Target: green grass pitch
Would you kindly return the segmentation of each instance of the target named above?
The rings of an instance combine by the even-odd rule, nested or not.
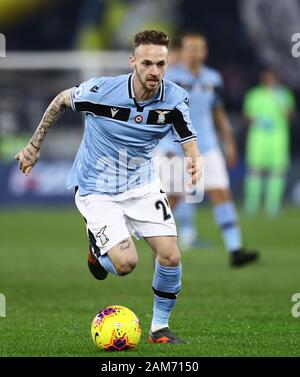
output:
[[[204,239],[212,242],[211,248],[195,250],[183,254],[183,282],[182,291],[170,323],[174,331],[191,342],[186,345],[151,345],[147,343],[147,335],[152,313],[152,293],[151,286],[153,269],[150,248],[142,241],[137,242],[140,262],[134,272],[125,277],[110,276],[103,282],[96,281],[90,274],[86,266],[87,243],[83,220],[75,209],[0,210],[0,290],[7,298],[7,318],[0,318],[0,356],[124,356],[124,352],[108,354],[97,350],[90,337],[90,326],[93,318],[99,310],[109,305],[116,304],[127,306],[140,317],[142,325],[142,339],[137,349],[125,352],[126,356],[300,356],[300,318],[293,318],[291,314],[292,303],[291,298],[293,294],[300,291],[300,246],[299,209],[286,208],[278,219],[269,220],[262,215],[253,219],[240,216],[246,245],[256,246],[262,250],[262,258],[257,264],[238,270],[231,270],[228,266],[228,257],[222,247],[221,239],[209,208],[202,206],[199,210],[197,224],[199,231]]]

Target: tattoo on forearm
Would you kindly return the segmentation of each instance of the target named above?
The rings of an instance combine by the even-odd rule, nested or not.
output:
[[[22,152],[22,158],[27,162],[25,163],[29,166],[34,166],[37,161],[39,157],[39,150],[33,151],[29,148],[24,148]],[[21,165],[20,168],[21,170]]]
[[[40,123],[32,137],[30,141],[36,148],[40,148],[43,141],[46,135],[49,130],[56,122],[61,116],[67,108],[67,104],[66,97],[67,95],[65,90],[57,96],[51,103],[44,114]]]
[[[122,241],[119,243],[119,246],[120,250],[124,250],[130,248],[130,241],[131,240],[127,239]]]
[[[31,145],[38,151],[41,149],[36,146],[30,141],[30,145]]]

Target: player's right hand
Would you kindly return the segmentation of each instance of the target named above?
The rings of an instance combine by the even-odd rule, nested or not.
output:
[[[19,168],[27,177],[38,160],[40,155],[39,151],[35,148],[29,143],[26,147],[19,152],[15,157],[15,159],[19,161]]]
[[[200,155],[196,157],[194,161],[190,161],[189,159],[187,166],[187,171],[191,176],[191,181],[188,185],[188,187],[191,187],[195,185],[200,179],[202,175],[203,167],[203,159],[201,155]]]

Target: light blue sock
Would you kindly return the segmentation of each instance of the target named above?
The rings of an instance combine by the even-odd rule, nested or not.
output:
[[[159,328],[168,327],[169,318],[174,307],[177,299],[177,295],[179,292],[181,287],[181,283],[182,265],[175,267],[170,267],[162,266],[156,259],[156,264],[152,287],[154,292],[154,298],[153,317],[151,327],[151,331],[157,331]]]
[[[192,242],[196,239],[196,235],[195,218],[196,208],[195,204],[190,203],[186,203],[182,199],[177,205],[174,211],[174,216],[179,222],[179,241],[183,244],[188,244]]]
[[[115,275],[119,275],[116,270],[111,260],[107,254],[104,255],[99,257],[98,259],[100,263],[104,268],[106,271],[111,273]]]
[[[241,248],[242,244],[240,228],[238,222],[238,218],[236,210],[234,204],[231,202],[227,202],[220,205],[215,206],[213,210],[214,210],[215,220],[219,227],[222,233],[223,240],[227,251],[232,252]]]

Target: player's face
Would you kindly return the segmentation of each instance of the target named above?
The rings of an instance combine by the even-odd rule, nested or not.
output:
[[[166,46],[154,45],[140,45],[135,49],[134,53],[130,58],[130,64],[144,89],[150,91],[154,91],[158,89],[160,85],[167,67],[168,61],[168,50]]]
[[[199,36],[187,36],[182,39],[182,57],[186,64],[191,65],[203,64],[207,57],[208,51],[207,47],[207,43],[205,39]]]

